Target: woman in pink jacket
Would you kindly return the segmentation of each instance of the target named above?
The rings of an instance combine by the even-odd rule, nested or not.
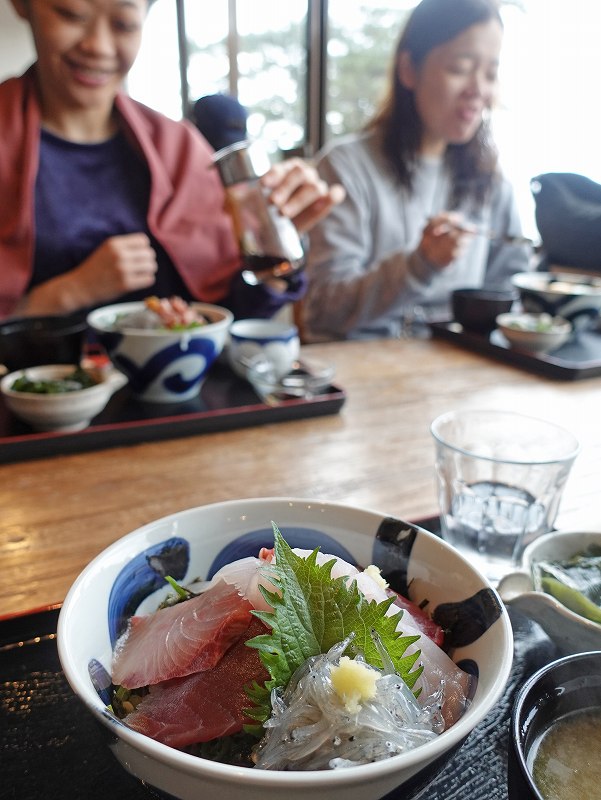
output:
[[[247,286],[240,276],[240,257],[228,214],[224,210],[224,193],[211,161],[212,149],[191,124],[173,121],[131,99],[120,88],[137,55],[149,0],[11,0],[16,12],[30,24],[38,61],[23,75],[0,85],[0,315],[68,314],[115,301],[139,299],[149,294],[174,295],[227,305],[239,316],[270,316],[284,303],[297,298],[304,290],[304,280]],[[292,160],[275,165],[262,180],[271,191],[271,201],[304,232],[341,199],[341,187],[328,187],[304,161]]]

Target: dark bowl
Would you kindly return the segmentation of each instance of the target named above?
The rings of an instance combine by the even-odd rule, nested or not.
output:
[[[519,297],[517,290],[501,290],[477,288],[465,288],[452,291],[451,301],[454,320],[462,325],[465,330],[481,333],[489,333],[496,328],[496,317],[502,313],[510,311],[513,304]]]
[[[568,656],[555,661],[538,671],[527,681],[518,694],[512,710],[508,759],[508,800],[544,800],[544,796],[537,788],[531,775],[531,763],[540,738],[550,725],[571,712],[593,708],[601,711],[601,651],[593,651]]]
[[[80,363],[87,330],[87,322],[80,317],[70,316],[35,316],[10,319],[0,323],[0,362],[10,372],[29,367],[50,364],[75,364]]]

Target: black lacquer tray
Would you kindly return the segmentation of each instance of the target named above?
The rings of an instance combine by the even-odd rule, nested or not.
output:
[[[19,800],[108,800],[150,800],[157,795],[128,774],[111,755],[98,724],[72,692],[61,671],[57,653],[55,633],[59,609],[56,607],[0,621],[0,760],[3,765],[0,798]],[[535,623],[510,610],[515,640],[514,662],[509,682],[499,703],[441,770],[437,777],[421,795],[392,792],[384,800],[409,800],[418,797],[429,800],[507,800],[506,777],[510,711],[516,693],[526,678],[558,656],[555,647]],[[416,523],[436,532],[437,518]]]
[[[433,337],[441,338],[474,351],[491,356],[501,361],[547,377],[565,380],[576,380],[601,376],[601,333],[594,331],[581,332],[558,349],[549,354],[536,354],[510,347],[508,343],[498,330],[493,331],[490,335],[477,333],[465,330],[459,323],[451,321],[429,323]]]
[[[236,376],[225,363],[217,363],[212,368],[202,386],[199,396],[187,402],[171,404],[150,403],[137,400],[126,386],[116,393],[105,408],[86,429],[76,432],[36,432],[25,423],[19,420],[8,410],[0,395],[0,463],[64,454],[212,432],[337,413],[346,399],[343,389],[331,385],[320,393],[309,397],[285,397],[272,404],[263,401],[248,382]]]

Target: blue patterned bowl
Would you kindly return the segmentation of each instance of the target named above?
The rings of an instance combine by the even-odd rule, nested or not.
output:
[[[438,537],[412,525],[374,511],[303,499],[266,498],[225,502],[182,511],[146,525],[114,543],[87,566],[71,588],[63,605],[58,626],[58,649],[64,673],[75,692],[106,730],[113,754],[130,773],[172,798],[220,797],[229,800],[303,800],[312,793],[321,800],[378,800],[402,785],[403,798],[411,798],[431,782],[443,765],[496,703],[505,686],[512,662],[513,637],[507,612],[489,583],[457,552]],[[426,600],[435,617],[448,620],[452,659],[479,677],[470,707],[455,724],[432,741],[389,759],[344,769],[300,772],[282,772],[243,768],[217,763],[168,747],[128,728],[107,709],[112,647],[133,612],[148,613],[155,610],[169,589],[162,577],[167,574],[184,583],[213,575],[223,564],[256,553],[261,546],[273,546],[272,520],[276,522],[291,547],[320,548],[361,566],[378,564],[391,586],[418,603]]]
[[[145,307],[143,301],[110,305],[94,310],[87,317],[88,324],[106,350],[113,364],[128,377],[130,389],[142,400],[161,403],[183,402],[197,395],[209,369],[223,349],[233,317],[229,310],[216,305],[195,303],[191,306],[209,320],[209,324],[183,331],[173,331],[165,329],[118,328],[119,317],[143,311]]]
[[[228,359],[233,371],[244,378],[248,377],[253,364],[266,364],[272,373],[274,380],[280,379],[291,371],[300,353],[300,342],[298,329],[294,324],[272,319],[242,319],[234,322],[229,330]]]

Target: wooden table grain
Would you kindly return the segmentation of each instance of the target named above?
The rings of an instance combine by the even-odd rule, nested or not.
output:
[[[562,530],[601,530],[601,378],[570,382],[546,379],[436,340],[386,340],[366,342],[329,343],[306,347],[307,355],[336,365],[336,383],[345,389],[348,399],[339,414],[65,456],[58,456],[0,466],[0,616],[61,602],[74,579],[86,564],[106,546],[139,526],[173,512],[198,505],[247,497],[286,496],[347,503],[414,520],[438,513],[430,423],[440,412],[464,408],[498,408],[532,414],[564,425],[579,438],[582,448],[565,489],[557,524]]]

